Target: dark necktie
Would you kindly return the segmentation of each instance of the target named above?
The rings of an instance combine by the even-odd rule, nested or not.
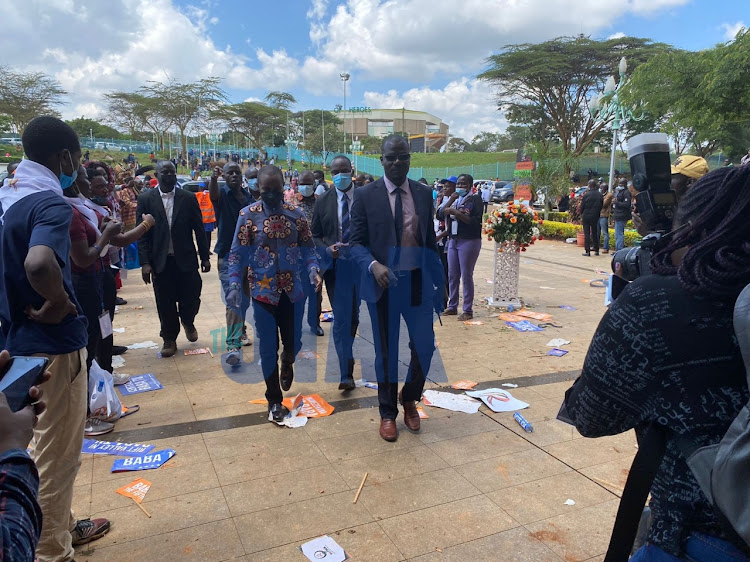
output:
[[[403,214],[402,197],[401,198],[402,189],[398,186],[395,190],[395,210],[394,215],[396,235],[396,246],[400,247],[402,243],[403,230],[404,226]]]
[[[345,193],[343,197],[341,215],[341,242],[345,244],[349,243],[350,237],[350,219],[348,197]]]

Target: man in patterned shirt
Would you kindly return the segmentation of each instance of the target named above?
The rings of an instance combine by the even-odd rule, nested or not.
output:
[[[293,378],[293,363],[301,347],[301,331],[305,283],[311,283],[319,292],[322,282],[309,224],[301,208],[283,202],[283,174],[275,166],[263,166],[258,175],[261,199],[241,210],[230,252],[228,256],[230,289],[226,296],[227,305],[238,306],[241,298],[243,268],[247,267],[247,282],[252,302],[263,375],[266,383],[266,395],[271,419],[281,421],[288,411],[282,406],[283,391],[290,390]],[[280,335],[283,346],[280,371],[278,365],[278,339]]]

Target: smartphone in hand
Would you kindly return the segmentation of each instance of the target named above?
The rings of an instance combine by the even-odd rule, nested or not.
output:
[[[49,362],[47,357],[19,357],[11,358],[0,377],[0,390],[5,396],[11,411],[17,412],[32,402],[29,393],[30,388],[41,383]]]

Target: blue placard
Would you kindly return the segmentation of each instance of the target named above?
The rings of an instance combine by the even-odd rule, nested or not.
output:
[[[574,307],[569,305],[560,305],[559,308],[566,310],[573,311],[578,310]]]
[[[87,454],[104,454],[124,456],[128,456],[132,455],[137,456],[147,453],[154,449],[154,445],[123,443],[102,441],[91,439],[83,439],[82,453]]]
[[[167,449],[156,452],[150,452],[146,454],[136,456],[132,456],[128,458],[115,460],[111,471],[112,473],[130,471],[146,470],[159,468],[177,453],[171,449]]]
[[[129,382],[124,385],[117,386],[120,392],[124,396],[156,390],[162,389],[163,385],[155,378],[153,374],[146,374],[142,375],[132,376]]]
[[[547,355],[560,357],[565,355],[569,352],[567,350],[557,349],[559,348],[554,348],[547,353]]]
[[[504,322],[509,326],[512,327],[518,331],[523,332],[533,332],[542,331],[542,329],[527,320],[512,322],[508,321]]]

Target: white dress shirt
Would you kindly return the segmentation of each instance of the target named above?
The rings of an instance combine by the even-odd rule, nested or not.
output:
[[[342,211],[343,201],[346,197],[348,205],[351,219],[351,211],[353,199],[353,185],[350,189],[344,192],[336,188],[337,197],[338,205],[337,203],[338,226],[338,241],[341,241],[342,237]]]
[[[174,255],[174,250],[171,235],[171,230],[173,214],[175,194],[175,190],[165,193],[158,187],[159,191],[166,215],[169,227],[169,238],[168,255]]]

